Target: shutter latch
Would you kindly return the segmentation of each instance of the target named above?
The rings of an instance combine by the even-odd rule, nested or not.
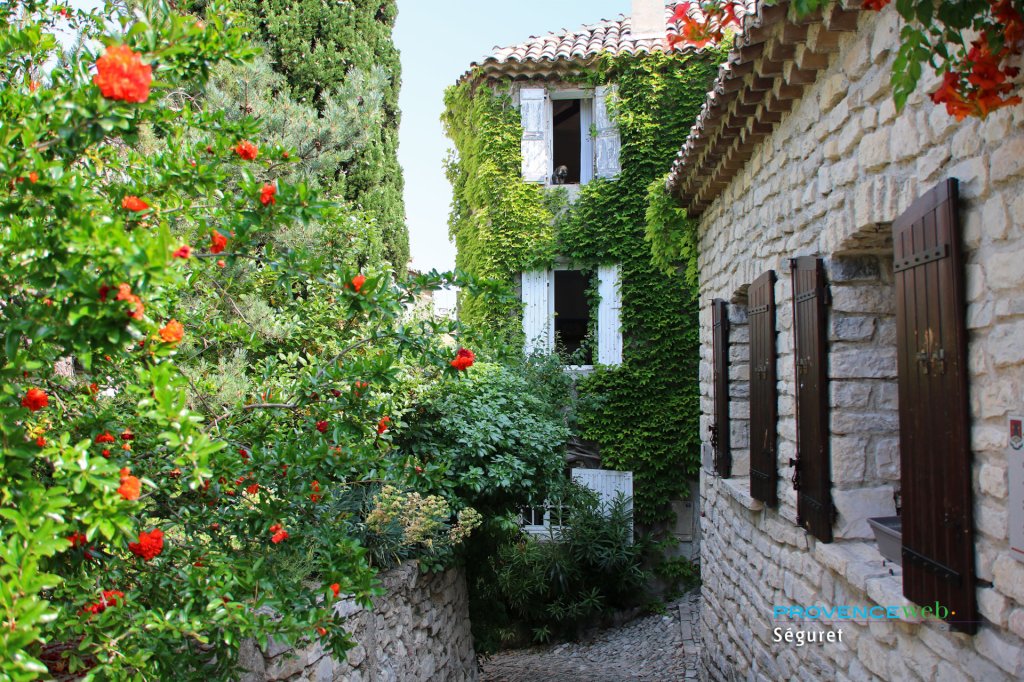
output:
[[[791,479],[794,490],[800,490],[800,464],[799,459],[789,458],[789,466],[794,469]]]

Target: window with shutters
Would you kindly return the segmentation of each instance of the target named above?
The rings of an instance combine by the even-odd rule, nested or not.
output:
[[[797,522],[824,543],[833,540],[834,509],[832,499],[830,442],[828,357],[827,352],[827,307],[829,293],[826,285],[823,260],[813,257],[799,257],[790,261],[793,298],[794,353],[797,432],[797,456],[793,464],[792,483],[797,492]]]
[[[585,184],[595,177],[611,177],[619,172],[619,133],[608,109],[608,96],[614,89],[605,85],[592,90],[573,88],[546,88],[524,87],[520,89],[520,111],[523,130],[522,151],[522,172],[524,180],[549,185],[576,185]]]
[[[547,353],[558,352],[567,359],[570,366],[589,368],[595,363],[614,365],[620,364],[622,359],[622,340],[620,324],[621,291],[618,265],[602,266],[589,278],[584,271],[566,266],[549,270],[537,270],[523,273],[521,287],[523,306],[523,328],[527,353]],[[595,311],[591,304],[590,289],[596,283],[599,300]],[[590,338],[594,329],[593,318],[596,313],[597,339]]]
[[[902,559],[904,596],[919,604],[941,603],[955,613],[950,623],[954,628],[971,633],[976,632],[978,617],[975,588],[975,563],[972,485],[963,266],[958,218],[958,188],[956,180],[947,180],[917,200],[892,224],[896,302],[896,338],[898,373],[902,512]]]

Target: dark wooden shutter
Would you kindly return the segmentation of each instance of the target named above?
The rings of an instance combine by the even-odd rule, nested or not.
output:
[[[777,505],[777,395],[775,310],[774,285],[776,278],[774,271],[768,271],[754,280],[748,291],[748,314],[750,341],[750,485],[752,497],[773,506]]]
[[[900,425],[903,568],[904,596],[921,605],[938,603],[956,614],[949,617],[952,627],[974,634],[977,625],[972,507],[972,476],[969,434],[969,412],[963,267],[959,241],[957,180],[947,180],[924,195],[893,223],[895,287],[897,303],[897,329]]]
[[[729,366],[728,357],[729,331],[728,308],[727,303],[721,299],[715,299],[712,303],[713,327],[713,374],[714,396],[714,422],[711,428],[711,441],[714,452],[715,471],[722,477],[729,477],[731,470],[731,450],[729,412]]]
[[[834,513],[831,495],[830,439],[827,350],[827,309],[828,297],[822,260],[814,257],[799,257],[790,260],[793,291],[796,380],[797,450],[793,483],[798,493],[797,522],[822,541],[831,543]]]

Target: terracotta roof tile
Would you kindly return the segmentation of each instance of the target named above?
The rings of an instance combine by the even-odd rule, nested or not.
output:
[[[580,70],[600,54],[619,55],[672,51],[683,52],[691,48],[668,48],[666,35],[678,34],[678,28],[670,20],[678,1],[667,0],[665,10],[665,34],[656,36],[645,35],[637,37],[633,35],[631,18],[621,14],[617,19],[601,21],[575,30],[564,30],[541,36],[532,36],[526,41],[507,47],[495,47],[491,54],[474,64],[459,80],[480,76],[487,78],[542,79]]]

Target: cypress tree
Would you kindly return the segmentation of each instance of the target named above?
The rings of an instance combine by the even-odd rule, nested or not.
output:
[[[329,183],[326,178],[323,185],[334,184],[333,192],[353,202],[375,220],[385,247],[385,255],[399,274],[403,273],[409,257],[408,237],[402,196],[403,180],[397,158],[399,114],[400,64],[398,51],[393,42],[392,33],[397,13],[397,0],[346,0],[342,2],[324,2],[320,0],[236,0],[237,7],[249,17],[260,38],[267,44],[275,70],[284,75],[295,100],[312,104],[323,114],[327,96],[354,71],[368,73],[378,68],[384,71],[383,102],[383,120],[370,131],[370,140],[354,157],[342,165]]]

